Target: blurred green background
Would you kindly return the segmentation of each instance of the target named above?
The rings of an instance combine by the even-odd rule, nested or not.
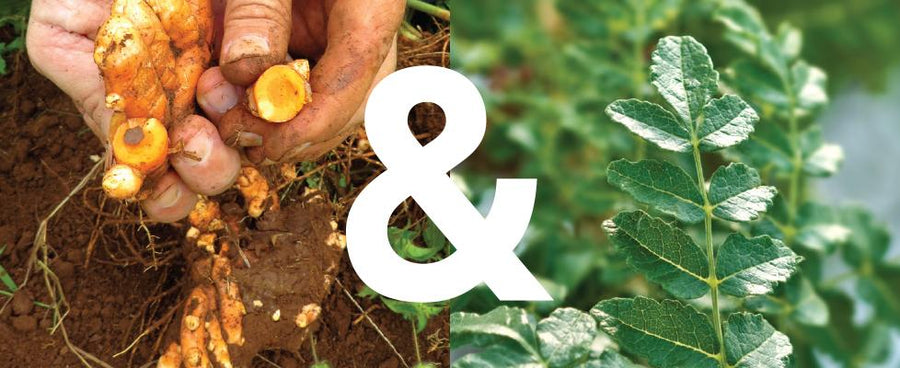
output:
[[[506,303],[526,308],[539,318],[561,305],[587,310],[600,300],[618,296],[647,295],[665,299],[665,292],[636,275],[610,246],[599,224],[620,210],[637,206],[628,196],[606,184],[605,168],[612,159],[667,156],[636,138],[604,115],[605,106],[617,98],[658,99],[647,80],[650,53],[660,37],[667,35],[692,35],[707,47],[719,72],[743,56],[726,38],[723,25],[712,16],[720,1],[640,0],[585,1],[538,0],[510,1],[452,1],[451,66],[478,84],[488,110],[488,132],[478,152],[456,170],[483,209],[489,209],[496,177],[538,177],[538,197],[529,232],[516,251],[532,272],[538,276],[556,300],[551,303]],[[831,178],[804,180],[806,198],[831,204],[857,203],[871,211],[874,221],[866,224],[870,237],[887,240],[886,227],[900,234],[900,194],[895,183],[900,182],[900,144],[900,20],[900,2],[892,0],[805,0],[799,1],[769,0],[748,2],[759,10],[773,35],[787,22],[803,32],[801,57],[827,72],[830,104],[804,125],[822,124],[825,139],[843,146],[845,154],[843,170]],[[886,253],[883,267],[874,270],[849,267],[844,253],[808,254],[804,274],[831,311],[827,327],[804,326],[785,317],[789,312],[769,316],[775,325],[792,337],[799,366],[900,366],[900,330],[897,325],[900,300],[896,295],[900,246],[895,238]],[[486,288],[481,287],[454,301],[453,310],[484,313],[502,304]],[[859,288],[863,279],[888,288]]]

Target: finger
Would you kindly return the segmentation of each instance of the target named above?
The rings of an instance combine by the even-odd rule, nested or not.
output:
[[[201,76],[197,85],[197,101],[207,118],[214,123],[218,124],[224,114],[238,103],[244,92],[243,88],[233,85],[226,80],[222,74],[220,67],[214,67],[205,71]]]
[[[94,44],[91,39],[95,34],[100,24],[109,14],[108,6],[99,8],[93,1],[77,6],[65,6],[55,1],[39,0],[32,3],[32,10],[26,35],[26,49],[32,64],[37,71],[49,79],[71,98],[84,117],[87,124],[102,141],[106,142],[109,120],[113,112],[105,107],[105,89],[97,67],[93,59]]]
[[[224,30],[220,63],[224,77],[233,84],[243,86],[249,85],[268,67],[282,62],[287,54],[288,43],[290,36],[291,14],[291,0],[227,0],[224,18]]]
[[[194,192],[206,195],[214,195],[219,194],[230,188],[238,176],[240,169],[240,155],[236,150],[225,145],[214,125],[204,118],[196,115],[190,115],[180,122],[174,125],[170,134],[170,141],[177,145],[182,145],[183,153],[174,155],[171,160],[172,165],[184,183]]]
[[[238,106],[227,111],[222,117],[217,125],[219,133],[222,138],[228,146],[237,147],[255,147],[263,145],[264,141],[263,137],[269,136],[271,131],[277,128],[277,124],[269,123],[251,114],[246,108]]]
[[[143,201],[141,205],[144,210],[151,219],[161,222],[175,222],[187,216],[193,208],[197,201],[197,195],[181,181],[177,174],[170,170],[155,182],[151,196]]]
[[[311,73],[310,81],[314,99],[291,121],[279,126],[278,134],[265,137],[266,156],[273,161],[281,161],[283,156],[302,142],[323,142],[331,139],[346,127],[364,101],[391,48],[404,11],[404,2],[381,0],[375,1],[351,0],[335,3],[328,22],[328,47]],[[360,13],[360,8],[370,9]]]

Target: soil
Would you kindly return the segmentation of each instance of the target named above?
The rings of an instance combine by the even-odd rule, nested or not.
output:
[[[113,367],[151,366],[164,348],[174,339],[188,289],[205,280],[190,277],[198,259],[197,248],[184,240],[187,224],[154,224],[141,217],[138,207],[104,199],[96,175],[47,222],[46,242],[36,238],[42,220],[74,190],[106,153],[69,99],[48,80],[32,69],[24,53],[6,56],[11,72],[0,78],[0,243],[0,265],[18,285],[28,278],[28,283],[11,298],[0,294],[0,367],[72,367],[85,365],[74,352],[81,351],[91,366],[102,366],[90,356]],[[243,322],[247,344],[232,350],[237,367],[305,367],[314,363],[313,345],[318,357],[336,367],[404,367],[401,359],[412,367],[416,359],[411,324],[378,302],[355,296],[363,285],[351,268],[345,252],[328,241],[335,219],[339,232],[354,194],[380,169],[376,158],[364,149],[362,133],[317,162],[300,166],[300,175],[308,175],[306,182],[282,187],[283,207],[258,220],[242,221],[237,239],[243,254],[229,253],[248,313]],[[449,324],[447,311],[431,320],[418,338],[423,361],[449,366]],[[400,65],[434,64],[446,66],[448,32],[444,31],[422,43],[401,42]],[[411,125],[426,140],[440,132],[442,115],[425,104],[411,114]],[[322,305],[322,315],[306,329],[298,329],[293,321],[299,309],[310,302]],[[243,203],[234,190],[216,198],[225,213],[242,211]],[[422,211],[400,211],[398,223],[408,223]],[[264,172],[272,183],[280,187],[277,167]],[[313,195],[307,189],[314,177],[323,192]],[[338,185],[338,174],[350,175],[350,185]],[[0,42],[10,39],[10,30],[0,28]],[[51,309],[55,299],[62,317],[60,322]],[[277,323],[271,317],[276,308],[283,315]],[[345,160],[348,164],[334,168],[335,160]],[[39,262],[45,262],[50,273],[44,272]],[[247,269],[243,257],[253,266]]]

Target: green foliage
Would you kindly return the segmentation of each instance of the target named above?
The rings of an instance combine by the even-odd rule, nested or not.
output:
[[[404,319],[414,323],[416,333],[423,331],[426,326],[429,319],[441,313],[446,306],[446,303],[417,303],[400,301],[385,297],[379,294],[365,285],[357,294],[358,296],[370,299],[379,298],[386,307],[393,312],[403,316]]]
[[[690,236],[671,224],[640,211],[623,212],[603,224],[605,230],[619,251],[627,255],[627,263],[640,271],[651,281],[658,283],[669,293],[684,299],[692,299],[700,297],[708,293],[709,267],[703,250],[694,243]]]
[[[570,308],[557,309],[546,318],[536,322],[532,316],[520,308],[501,307],[483,315],[462,312],[451,315],[451,349],[464,346],[478,350],[466,355],[454,363],[455,367],[631,367],[631,363],[612,349],[603,335],[598,333],[597,323],[589,314]]]
[[[674,296],[691,300],[709,293],[712,305],[711,320],[691,306],[671,299],[661,302],[641,297],[630,299],[618,298],[599,302],[591,311],[603,329],[628,351],[648,359],[651,366],[678,367],[787,366],[792,347],[787,337],[773,328],[762,316],[743,313],[731,314],[725,323],[720,322],[719,292],[739,297],[771,293],[778,283],[786,281],[796,270],[801,258],[779,241],[767,236],[748,238],[736,233],[729,235],[717,251],[713,244],[712,219],[717,218],[725,221],[746,222],[756,219],[771,206],[777,189],[761,185],[760,175],[748,165],[736,163],[721,167],[713,173],[707,188],[703,173],[701,140],[706,139],[713,150],[730,147],[746,139],[758,119],[756,113],[738,96],[730,95],[717,99],[712,98],[717,89],[718,76],[704,46],[690,36],[661,38],[654,54],[650,79],[667,102],[677,111],[693,156],[696,180],[674,165],[648,159],[634,163],[619,160],[610,165],[609,181],[633,195],[636,199],[688,223],[704,221],[706,250],[697,246],[688,235],[674,225],[641,212],[625,212],[604,223],[604,228],[618,248],[629,255],[629,263]],[[622,172],[622,165],[629,168],[642,167],[634,185],[621,185],[612,172]],[[674,198],[690,204],[695,216],[686,216],[680,211],[665,211]],[[633,127],[611,114],[612,119],[635,131]],[[703,128],[711,121],[713,128]]]
[[[2,265],[0,265],[0,282],[7,288],[9,293],[14,293],[18,290],[18,286],[12,279],[10,275]],[[1,257],[7,246],[5,245],[0,248],[0,255]]]
[[[607,177],[611,184],[630,194],[639,201],[647,204],[659,211],[673,216],[684,222],[695,223],[700,221],[704,218],[703,201],[701,193],[693,183],[691,177],[680,168],[667,162],[652,160],[645,160],[638,162],[631,162],[624,160],[618,160],[611,163],[607,170]]]
[[[8,74],[8,71],[5,56],[23,51],[25,44],[25,30],[27,22],[27,16],[30,5],[30,1],[24,0],[9,0],[9,4],[4,4],[2,9],[0,9],[0,29],[10,26],[13,32],[13,38],[4,42],[0,42],[0,76]]]
[[[539,320],[563,305],[587,311],[600,300],[644,294],[645,301],[670,299],[700,315],[713,330],[715,366],[777,366],[769,360],[802,367],[821,366],[828,360],[840,366],[887,366],[892,332],[900,327],[900,297],[891,291],[900,280],[900,258],[886,259],[889,237],[883,225],[864,209],[812,196],[811,183],[839,172],[844,151],[824,138],[816,117],[829,106],[828,90],[844,81],[883,75],[889,52],[896,61],[897,5],[885,0],[863,0],[849,4],[836,0],[791,2],[760,0],[761,14],[741,0],[672,1],[658,0],[586,1],[527,0],[515,2],[462,2],[454,4],[452,67],[470,75],[483,94],[492,122],[476,164],[462,172],[476,198],[488,203],[496,174],[539,178],[536,209],[529,232],[516,253],[554,294],[553,303],[505,303],[523,308],[529,318]],[[466,362],[542,365],[534,353],[525,353],[482,349]],[[482,288],[454,302],[453,311],[487,313],[502,303]],[[643,364],[657,365],[653,357],[670,351],[648,348],[640,345],[611,344],[603,351],[620,352]],[[647,45],[666,34],[690,34],[703,42],[716,64],[691,52],[702,48],[685,37],[666,39],[661,51]],[[597,339],[628,331],[609,330],[600,322]],[[870,53],[862,44],[878,48]]]

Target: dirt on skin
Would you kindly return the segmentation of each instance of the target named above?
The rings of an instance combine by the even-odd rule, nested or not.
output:
[[[363,284],[353,272],[345,252],[329,245],[328,237],[334,232],[331,221],[346,215],[347,203],[335,204],[335,198],[347,193],[335,193],[326,201],[304,199],[295,188],[280,211],[268,213],[260,220],[243,222],[239,237],[242,252],[252,266],[248,269],[235,248],[229,253],[248,313],[244,320],[245,346],[231,349],[237,367],[305,367],[314,363],[312,340],[319,359],[328,361],[334,367],[401,367],[415,364],[415,345],[410,323],[378,302],[354,296]],[[186,224],[164,225],[142,221],[135,206],[104,200],[97,177],[75,195],[49,223],[46,243],[48,267],[59,280],[62,322],[70,344],[114,367],[144,366],[154,361],[169,342],[174,341],[186,290],[202,280],[192,279],[190,270],[201,255],[184,243]],[[35,234],[41,221],[54,209],[104,155],[104,150],[67,96],[32,69],[24,53],[6,57],[11,73],[0,77],[0,243],[0,264],[18,285],[32,269],[28,283],[11,298],[0,294],[0,367],[75,367],[84,365],[66,343],[61,325],[47,305],[53,302],[41,269],[30,259],[35,249],[40,260],[44,249],[34,247]],[[423,361],[449,366],[449,325],[447,311],[431,320],[418,338]],[[446,66],[446,35],[427,50],[420,43],[401,42],[401,66],[428,63]],[[315,323],[302,330],[293,322],[299,308],[310,303],[320,304],[323,312]],[[243,204],[234,190],[216,198],[226,211],[242,211]],[[9,29],[1,29],[0,41],[9,40]],[[434,116],[434,112],[412,113],[413,118]],[[282,311],[279,322],[271,320],[275,309]],[[360,312],[361,307],[380,332]],[[425,52],[440,56],[423,59]],[[9,291],[2,283],[0,290]]]

